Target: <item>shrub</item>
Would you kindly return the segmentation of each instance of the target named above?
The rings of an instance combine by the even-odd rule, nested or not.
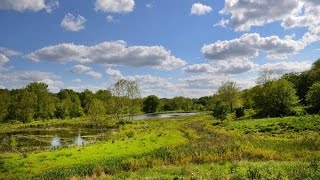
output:
[[[248,170],[247,171],[247,178],[251,180],[260,179],[261,179],[261,174],[258,168],[254,167],[255,166],[250,166]]]
[[[304,107],[300,106],[298,106],[294,108],[293,111],[293,115],[296,116],[303,116],[307,114],[307,113]]]
[[[228,105],[222,102],[223,101],[218,101],[215,105],[213,109],[212,116],[213,116],[221,120],[221,122],[223,122],[227,115],[229,111],[229,109]]]
[[[239,118],[245,116],[245,112],[244,107],[239,107],[241,108],[236,108],[235,110],[236,118]]]

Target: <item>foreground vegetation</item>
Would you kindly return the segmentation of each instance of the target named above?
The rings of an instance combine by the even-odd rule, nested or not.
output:
[[[320,179],[320,141],[319,130],[320,116],[310,116],[263,119],[228,121],[222,124],[217,120],[213,120],[211,115],[202,114],[188,117],[180,117],[140,121],[131,121],[122,125],[110,122],[108,127],[114,129],[108,140],[80,147],[63,148],[56,150],[50,150],[39,152],[8,152],[0,155],[0,179],[61,179],[80,178],[122,179],[126,178],[137,179],[151,178],[156,179],[179,179],[183,178],[204,179],[308,179]],[[41,124],[44,122],[34,122],[27,124],[7,124],[0,126],[3,133],[26,128],[37,127],[37,123]],[[67,126],[88,126],[90,122],[82,119],[63,124],[63,121],[50,121],[46,123],[53,128],[62,125]]]

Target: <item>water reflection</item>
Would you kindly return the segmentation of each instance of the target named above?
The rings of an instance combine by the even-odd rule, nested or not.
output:
[[[55,135],[52,140],[51,143],[51,147],[50,148],[52,149],[56,149],[61,145],[60,138],[59,136]]]
[[[146,119],[161,118],[177,117],[182,116],[189,116],[199,114],[197,113],[166,113],[162,114],[149,114],[141,115],[133,116],[132,119],[135,120],[144,120]]]
[[[78,146],[81,146],[85,144],[85,140],[82,138],[80,134],[75,138],[75,140],[74,144]]]

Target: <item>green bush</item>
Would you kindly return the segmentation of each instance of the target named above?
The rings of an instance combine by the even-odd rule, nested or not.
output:
[[[244,107],[240,107],[235,109],[236,118],[239,118],[245,116],[245,112]]]
[[[304,107],[300,106],[298,106],[294,108],[293,111],[293,115],[298,117],[306,115],[307,113]]]
[[[134,137],[134,133],[135,135],[134,131],[128,131],[130,132],[126,132],[126,136],[129,138],[130,138]]]

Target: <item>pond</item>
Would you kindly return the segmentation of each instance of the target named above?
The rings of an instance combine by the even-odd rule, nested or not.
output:
[[[195,112],[191,113],[172,113],[156,114],[148,114],[133,116],[132,119],[135,120],[143,120],[147,119],[160,118],[178,117],[183,116],[189,116],[199,114],[198,113],[193,113]]]
[[[0,152],[13,151],[25,152],[32,151],[36,151],[50,149],[55,149],[63,147],[82,146],[86,144],[95,143],[96,141],[107,140],[111,130],[107,130],[103,129],[102,130],[96,129],[98,130],[92,129],[75,129],[65,128],[53,129],[47,128],[45,129],[24,129],[20,131],[9,132],[4,134],[0,134]]]
[[[19,131],[8,132],[6,133],[0,134],[0,152],[8,152],[13,151],[22,152],[39,151],[44,150],[57,149],[63,147],[81,146],[99,141],[107,140],[110,134],[110,133],[114,131],[113,129],[99,129],[83,128],[66,127],[62,128],[43,128],[45,129],[35,128],[23,129]],[[189,116],[194,115],[199,113],[168,113],[164,114],[150,114],[133,116],[132,119],[135,120],[143,120],[157,118],[165,118],[183,116]]]

